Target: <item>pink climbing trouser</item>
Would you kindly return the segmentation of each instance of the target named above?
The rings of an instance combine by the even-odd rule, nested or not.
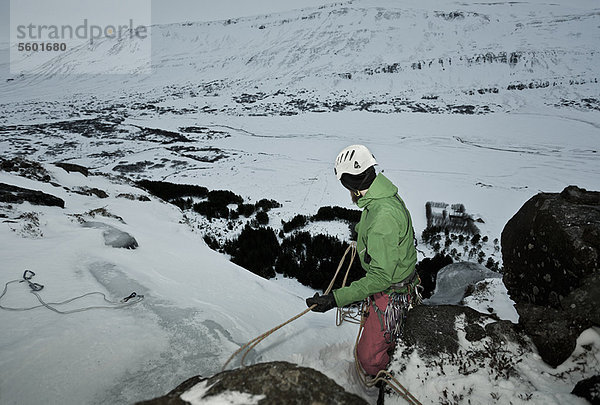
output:
[[[377,308],[384,312],[388,306],[389,296],[383,293],[376,293],[369,299],[369,310],[362,333],[357,346],[357,358],[366,373],[373,376],[387,367],[389,360],[388,350],[394,344],[388,337],[386,340],[385,322],[383,313],[378,313],[373,305],[373,301]]]

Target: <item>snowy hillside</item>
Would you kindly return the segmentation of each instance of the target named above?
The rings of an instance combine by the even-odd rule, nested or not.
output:
[[[144,296],[143,301],[118,309],[96,309],[64,315],[42,308],[26,311],[0,311],[1,322],[8,326],[0,339],[2,372],[0,380],[3,403],[12,404],[60,403],[129,403],[163,394],[191,375],[211,375],[219,370],[231,353],[248,340],[305,309],[304,299],[311,291],[294,283],[264,280],[233,264],[207,247],[180,210],[153,198],[122,180],[109,180],[102,176],[85,177],[78,173],[67,174],[61,169],[46,165],[50,173],[50,183],[23,178],[10,173],[0,172],[0,182],[42,191],[65,200],[65,208],[36,206],[28,204],[3,204],[0,212],[3,222],[1,231],[4,282],[20,279],[25,268],[37,273],[31,281],[45,285],[38,294],[47,302],[60,302],[92,292],[105,293],[110,301],[117,302],[134,291]],[[348,389],[374,402],[376,392],[362,389],[353,371],[352,348],[357,326],[348,323],[336,328],[333,314],[314,313],[297,320],[272,336],[249,355],[249,361],[286,360],[320,370]],[[532,391],[541,404],[558,395],[562,403],[582,403],[566,393],[574,379],[588,374],[580,371],[581,359],[592,368],[598,361],[598,332],[590,329],[579,344],[588,348],[578,352],[555,372],[541,362],[535,353],[527,355],[523,370],[534,383],[513,384],[509,391],[515,400]],[[27,308],[38,304],[26,284],[14,283],[6,286],[2,299],[4,308]],[[472,300],[469,304],[486,312],[490,306],[509,319],[515,318],[502,283],[489,291],[498,296]],[[140,245],[135,251],[107,246],[102,231],[108,227],[130,234]],[[64,305],[52,305],[60,311],[76,311],[95,306],[110,306],[98,296],[90,296]],[[438,398],[442,391],[409,379],[410,388],[420,399]],[[462,383],[481,386],[476,382],[487,376],[484,370]],[[549,380],[563,374],[561,383],[552,388]],[[108,197],[98,191],[85,195],[89,189],[102,190]],[[477,395],[484,399],[487,395],[478,388]],[[413,360],[409,367],[418,367],[418,360]],[[534,377],[536,370],[542,370],[542,376]]]
[[[68,174],[56,167],[51,173],[57,186],[21,178],[0,171],[0,182],[44,191],[66,200],[65,208],[32,206],[27,203],[10,208],[2,204],[3,223],[1,229],[3,283],[20,278],[26,268],[37,273],[32,280],[45,286],[39,293],[46,302],[59,302],[93,291],[103,292],[114,302],[134,292],[145,295],[143,302],[121,309],[100,309],[66,315],[58,314],[44,308],[25,312],[0,311],[3,326],[0,387],[3,404],[27,404],[46,403],[60,404],[107,403],[129,403],[163,394],[190,376],[198,374],[210,375],[220,370],[231,353],[248,340],[304,309],[304,297],[244,270],[206,247],[200,235],[192,231],[178,209],[156,200],[142,202],[116,196],[123,194],[141,195],[141,191],[125,184],[114,184],[101,177],[85,177],[80,174]],[[327,370],[346,369],[355,332],[352,327],[336,328],[333,313],[327,316],[309,315],[274,336],[249,356],[250,361],[278,359],[318,362],[320,348],[339,352],[339,359],[325,365],[313,364]],[[118,249],[105,245],[100,229],[81,227],[77,217],[107,224],[131,234],[140,244],[136,250]],[[25,284],[11,284],[1,302],[2,306],[16,308],[30,307],[39,304]],[[65,311],[106,304],[100,297],[92,296],[56,308]],[[111,196],[105,199],[77,194],[74,190],[84,186],[102,189]],[[111,216],[85,214],[97,208],[104,208]],[[314,333],[319,333],[319,347],[314,347]]]

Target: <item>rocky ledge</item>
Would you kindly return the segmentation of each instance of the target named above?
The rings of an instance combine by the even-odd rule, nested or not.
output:
[[[285,362],[268,362],[219,373],[209,378],[198,376],[188,379],[163,397],[141,402],[136,405],[173,405],[193,403],[259,403],[263,405],[295,404],[300,405],[310,404],[317,405],[322,404],[367,405],[366,401],[355,395],[347,392],[333,380],[316,370]],[[235,396],[243,402],[225,401],[225,396]]]

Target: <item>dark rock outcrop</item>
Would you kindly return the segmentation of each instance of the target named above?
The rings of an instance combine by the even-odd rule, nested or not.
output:
[[[541,193],[531,198],[507,224],[502,233],[502,250],[505,273],[504,281],[513,300],[519,303],[523,302],[557,308],[561,308],[561,299],[578,287],[583,277],[598,272],[600,241],[600,192],[590,192],[570,185],[561,194]]]
[[[67,172],[69,173],[73,172],[77,172],[82,174],[87,177],[89,175],[89,171],[86,167],[79,165],[71,163],[61,162],[56,162],[58,163],[54,163],[54,165],[63,169]]]
[[[61,208],[65,208],[65,203],[62,199],[38,190],[33,190],[20,187],[3,183],[0,183],[0,202],[11,203],[19,203],[28,202],[35,205],[56,206]]]
[[[592,192],[570,185],[559,194],[541,193],[531,198],[507,224],[502,233],[502,250],[505,274],[503,280],[520,316],[520,323],[531,337],[544,361],[553,366],[557,366],[567,359],[575,347],[576,339],[582,331],[594,325],[600,325],[600,272],[599,268],[600,246],[600,192]]]
[[[104,198],[108,198],[109,196],[105,191],[97,188],[92,188],[84,186],[85,187],[79,187],[72,190],[70,190],[80,195],[95,196],[102,199]]]
[[[40,163],[31,161],[18,157],[10,159],[4,159],[0,158],[0,171],[11,172],[23,177],[44,182],[51,182],[51,176],[47,171]]]
[[[517,326],[509,321],[498,321],[495,317],[478,312],[468,307],[451,305],[440,305],[436,306],[420,305],[415,307],[410,311],[405,324],[402,340],[402,345],[406,347],[416,347],[420,355],[425,357],[436,358],[442,353],[457,354],[460,348],[456,323],[457,317],[464,316],[464,327],[467,341],[475,342],[489,336],[493,342],[502,342],[508,340],[527,348],[528,343]],[[481,324],[491,321],[484,328]]]
[[[165,405],[188,404],[180,396],[200,383],[206,382],[206,391],[201,398],[207,400],[220,394],[230,391],[265,397],[259,401],[261,405],[296,404],[300,405],[309,404],[354,404],[359,405],[368,404],[365,400],[353,394],[346,392],[343,388],[320,372],[310,368],[302,367],[286,362],[268,362],[219,373],[207,379],[199,376],[188,379],[163,397],[137,403],[140,405]]]
[[[593,405],[600,405],[600,374],[595,376],[578,382],[572,392],[573,394],[586,399]]]

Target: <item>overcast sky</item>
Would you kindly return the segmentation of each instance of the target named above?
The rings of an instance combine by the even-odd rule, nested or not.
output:
[[[187,21],[207,21],[263,14],[271,12],[289,10],[312,6],[317,6],[335,2],[340,0],[147,0],[151,2],[151,16],[153,24],[169,23]],[[0,42],[6,42],[10,40],[10,0],[0,0]],[[74,1],[72,0],[12,0],[18,2],[20,8],[24,3],[39,4],[39,7],[50,8],[53,3],[61,1]],[[128,1],[123,0],[122,4]]]

